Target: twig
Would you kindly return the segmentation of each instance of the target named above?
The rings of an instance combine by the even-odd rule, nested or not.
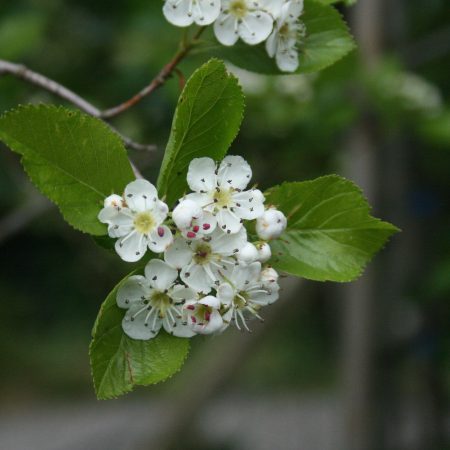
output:
[[[81,110],[94,117],[102,118],[102,111],[75,93],[64,86],[45,76],[29,69],[23,65],[14,63],[0,59],[0,76],[5,75],[11,75],[41,88],[65,100],[74,105]],[[114,127],[108,124],[113,131],[118,134],[126,146],[131,149],[138,150],[155,151],[157,146],[137,143],[128,137],[124,136]]]
[[[149,95],[163,85],[172,74],[174,72],[181,74],[177,67],[181,61],[185,58],[196,44],[199,38],[206,27],[201,27],[194,36],[191,42],[187,43],[183,43],[181,49],[175,55],[171,61],[165,65],[155,78],[144,88],[128,100],[112,108],[105,110],[101,113],[100,117],[104,119],[108,119],[116,116],[122,113],[138,103],[144,98]],[[181,75],[180,80],[184,79]]]

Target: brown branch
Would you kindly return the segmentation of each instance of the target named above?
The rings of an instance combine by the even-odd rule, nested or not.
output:
[[[206,27],[201,27],[194,36],[191,42],[183,44],[180,50],[175,55],[170,62],[166,64],[154,79],[145,87],[132,97],[124,102],[112,108],[105,110],[101,113],[100,117],[104,119],[108,119],[116,116],[122,113],[137,104],[144,98],[152,93],[160,87],[171,77],[174,72],[179,73],[179,71],[177,67],[180,63],[190,52],[197,42]]]
[[[67,101],[93,117],[102,118],[102,111],[75,93],[64,86],[45,76],[29,69],[23,65],[17,64],[0,59],[0,76],[5,75],[10,75],[39,87]],[[108,124],[111,129],[121,138],[125,146],[131,149],[138,150],[155,151],[157,146],[137,143],[128,137],[124,136],[114,127]]]

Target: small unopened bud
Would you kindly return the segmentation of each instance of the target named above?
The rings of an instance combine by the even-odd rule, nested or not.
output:
[[[190,227],[192,222],[194,218],[199,218],[202,214],[202,210],[200,206],[195,202],[191,200],[187,199],[181,201],[175,208],[172,214],[173,219],[178,228],[182,230]]]
[[[258,253],[258,259],[261,263],[265,263],[266,262],[270,259],[272,255],[270,246],[268,243],[264,242],[257,245]]]
[[[273,268],[269,267],[267,267],[261,271],[261,280],[263,284],[266,288],[269,288],[278,282],[279,275],[278,274]]]
[[[124,202],[122,197],[118,195],[114,194],[105,199],[104,202],[104,207],[113,207],[117,209],[121,209],[124,205]]]
[[[282,212],[273,208],[270,208],[264,212],[264,213],[261,217],[257,219],[256,226],[256,232],[260,238],[266,240],[275,239],[279,237],[285,229],[287,225],[287,220]]]
[[[238,259],[241,261],[249,264],[256,261],[258,258],[258,251],[254,244],[248,242],[241,248],[237,254]]]

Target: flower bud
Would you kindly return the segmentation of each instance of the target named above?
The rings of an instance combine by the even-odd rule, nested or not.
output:
[[[276,286],[279,276],[277,272],[272,268],[271,267],[267,267],[261,271],[261,280],[264,286],[264,287],[269,288]]]
[[[261,243],[257,246],[258,254],[258,260],[262,263],[264,263],[268,261],[271,257],[272,256],[271,251],[270,245],[268,243],[264,242],[265,243]]]
[[[124,206],[124,202],[122,197],[118,195],[114,194],[107,197],[104,201],[104,207],[111,207],[115,208],[119,210],[120,209]]]
[[[252,243],[248,242],[238,251],[237,255],[237,259],[245,263],[249,264],[258,260],[258,251],[256,247]]]
[[[282,212],[273,208],[269,208],[271,209],[266,210],[262,216],[257,219],[256,226],[256,232],[260,238],[266,240],[275,239],[279,237],[285,229],[287,225],[287,220]]]
[[[191,200],[187,199],[181,201],[175,208],[173,211],[172,216],[173,219],[178,228],[182,230],[190,227],[192,222],[195,218],[199,218],[202,214],[202,210],[200,206],[195,202]]]

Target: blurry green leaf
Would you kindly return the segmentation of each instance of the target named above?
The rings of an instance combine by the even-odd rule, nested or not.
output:
[[[21,58],[32,51],[39,46],[43,33],[45,22],[43,16],[34,13],[23,13],[8,17],[1,17],[0,34],[0,58],[13,60]]]
[[[360,189],[350,181],[335,175],[331,175],[311,181],[283,184],[270,190],[267,195],[267,203],[272,204],[284,212],[288,219],[288,228],[281,238],[271,242],[274,267],[290,274],[314,280],[323,281],[328,280],[342,282],[354,280],[361,274],[364,267],[376,252],[381,249],[389,237],[398,230],[395,226],[370,216],[370,208]]]
[[[305,0],[305,11],[301,17],[306,29],[306,35],[298,45],[300,66],[296,73],[306,73],[319,71],[333,64],[342,58],[355,48],[355,44],[346,24],[338,12],[333,6],[320,3],[315,0]],[[239,67],[255,72],[269,74],[283,74],[278,68],[274,59],[270,58],[267,54],[264,43],[257,46],[250,46],[240,42],[231,47],[227,47],[219,45],[210,48],[210,52],[229,61]]]
[[[243,118],[244,98],[240,87],[236,78],[227,72],[223,62],[213,59],[199,68],[188,81],[179,99],[172,126],[171,134],[167,146],[158,180],[158,189],[161,197],[166,196],[166,201],[170,205],[182,196],[187,186],[186,177],[188,165],[192,159],[207,156],[217,160],[222,159],[236,136]]]
[[[321,3],[326,4],[333,4],[342,3],[348,6],[354,5],[357,1],[358,0],[319,0]]]
[[[154,384],[165,380],[181,369],[189,351],[189,340],[171,336],[162,331],[154,338],[148,341],[134,340],[124,334],[121,324],[125,311],[117,306],[116,301],[117,291],[128,277],[125,277],[108,296],[101,308],[93,329],[93,339],[90,346],[90,356],[92,372],[96,394],[99,399],[109,399],[131,391],[134,386]]]
[[[108,128],[102,121],[76,111],[48,105],[30,106],[22,106],[0,117],[0,139],[14,151],[22,155],[22,163],[31,180],[39,190],[57,205],[66,220],[76,229],[95,235],[106,235],[106,227],[98,221],[97,216],[103,205],[104,198],[114,192],[122,193],[126,184],[135,179],[123,145],[119,137]]]

